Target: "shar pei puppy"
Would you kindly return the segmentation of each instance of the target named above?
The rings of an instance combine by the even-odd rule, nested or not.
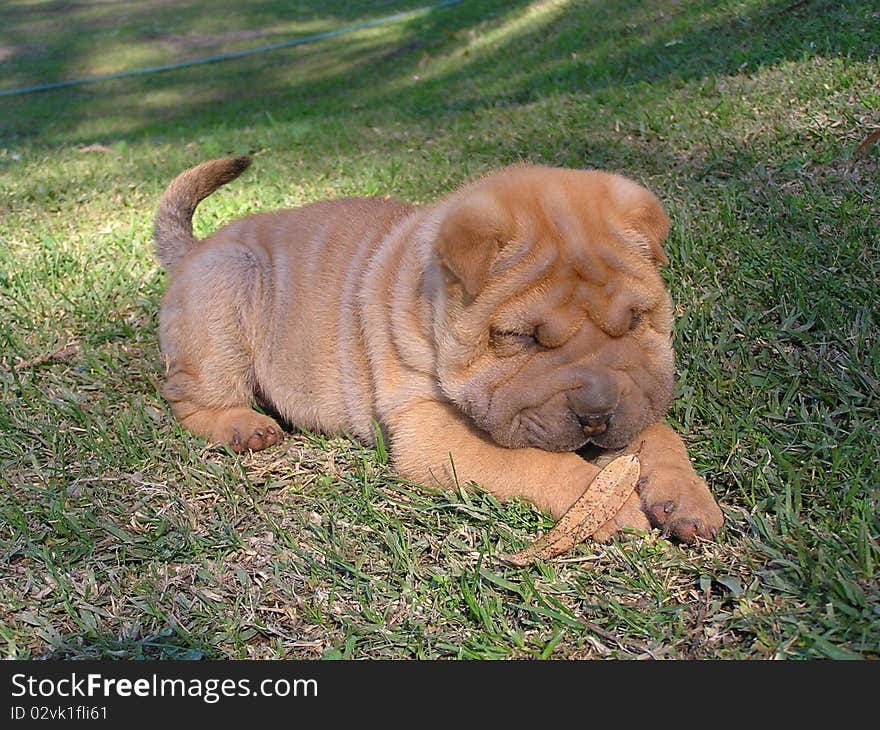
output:
[[[254,215],[232,222],[199,242],[193,236],[192,217],[199,202],[248,167],[246,156],[207,161],[178,175],[160,199],[155,224],[156,252],[170,279],[161,307],[159,332],[167,377],[163,392],[179,422],[190,431],[238,451],[265,449],[283,438],[281,423],[327,433],[348,433],[371,445],[378,422],[397,473],[422,484],[476,483],[500,499],[523,498],[559,518],[584,491],[602,465],[620,453],[638,450],[643,474],[631,500],[594,535],[605,540],[622,527],[659,528],[683,541],[715,537],[723,517],[704,480],[695,473],[682,440],[663,420],[673,394],[672,308],[658,265],[668,263],[661,247],[670,223],[654,193],[617,174],[522,164],[504,168],[463,186],[433,204],[419,206],[388,198],[350,198]],[[279,420],[253,409],[255,402]]]

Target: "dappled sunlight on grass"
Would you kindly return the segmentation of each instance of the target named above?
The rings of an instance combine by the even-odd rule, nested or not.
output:
[[[418,0],[399,0],[391,4],[378,3],[367,9],[337,0],[326,2],[321,13],[302,6],[292,9],[288,3],[272,0],[244,4],[225,0],[208,5],[196,2],[129,2],[122,0],[109,8],[102,4],[7,3],[0,10],[0,47],[4,48],[4,87],[9,88],[92,75],[129,71],[142,66],[168,64],[220,53],[227,53],[336,30],[393,13],[422,7]]]
[[[540,34],[547,25],[559,19],[562,15],[572,4],[572,0],[538,0],[529,5],[523,10],[513,15],[487,32],[471,35],[468,39],[466,46],[461,52],[465,54],[473,50],[485,50],[513,42],[520,35],[524,33],[533,34]]]

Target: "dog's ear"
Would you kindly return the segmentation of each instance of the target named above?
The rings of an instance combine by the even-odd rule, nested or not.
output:
[[[625,224],[625,229],[629,235],[645,246],[657,263],[665,265],[669,264],[669,260],[664,251],[662,245],[666,239],[670,228],[670,220],[657,200],[647,202],[635,208],[627,217]]]
[[[490,196],[477,194],[472,197],[463,199],[453,205],[441,224],[436,244],[437,255],[442,265],[462,286],[469,298],[474,298],[488,279],[492,266],[502,246],[509,240],[512,224],[509,214]]]
[[[616,190],[622,215],[621,226],[624,237],[651,256],[654,261],[666,265],[669,261],[662,247],[670,228],[670,221],[657,197],[647,189],[629,180],[621,179]]]

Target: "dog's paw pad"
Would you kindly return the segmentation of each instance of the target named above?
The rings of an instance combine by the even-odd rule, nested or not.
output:
[[[212,440],[219,443],[225,443],[236,453],[261,450],[272,446],[281,441],[283,432],[276,422],[269,417],[251,410],[240,409],[226,413],[213,432]]]
[[[664,533],[671,535],[684,542],[689,543],[694,541],[700,532],[703,522],[699,519],[694,519],[682,518],[667,523],[664,527]]]
[[[684,500],[684,504],[671,500],[665,500],[648,506],[646,511],[653,527],[661,528],[664,535],[670,536],[686,543],[694,542],[698,538],[712,540],[716,538],[723,519],[720,511],[714,503],[704,509],[686,503],[690,500]]]
[[[655,504],[648,509],[652,524],[656,526],[661,526],[667,522],[669,514],[673,512],[676,506],[674,501],[668,500],[664,502]]]
[[[254,451],[263,449],[275,444],[278,440],[277,431],[272,425],[264,427],[259,427],[255,429],[246,444],[247,448]]]
[[[704,481],[695,475],[682,475],[671,473],[654,473],[643,485],[641,492],[645,512],[653,527],[661,529],[664,535],[670,536],[685,543],[691,543],[698,539],[714,540],[723,522],[722,512],[711,495]]]

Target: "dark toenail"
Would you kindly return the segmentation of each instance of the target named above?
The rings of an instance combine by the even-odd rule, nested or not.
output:
[[[269,426],[267,428],[268,433],[272,435],[275,435],[276,432],[274,428],[275,427]]]
[[[234,446],[240,446],[241,442],[241,437],[239,431],[235,430],[232,437],[231,444]]]
[[[254,435],[261,437],[263,436],[263,432],[262,429],[258,428],[254,430]]]
[[[675,503],[672,501],[667,501],[663,506],[664,512],[668,514],[668,513],[672,512],[675,508]]]

